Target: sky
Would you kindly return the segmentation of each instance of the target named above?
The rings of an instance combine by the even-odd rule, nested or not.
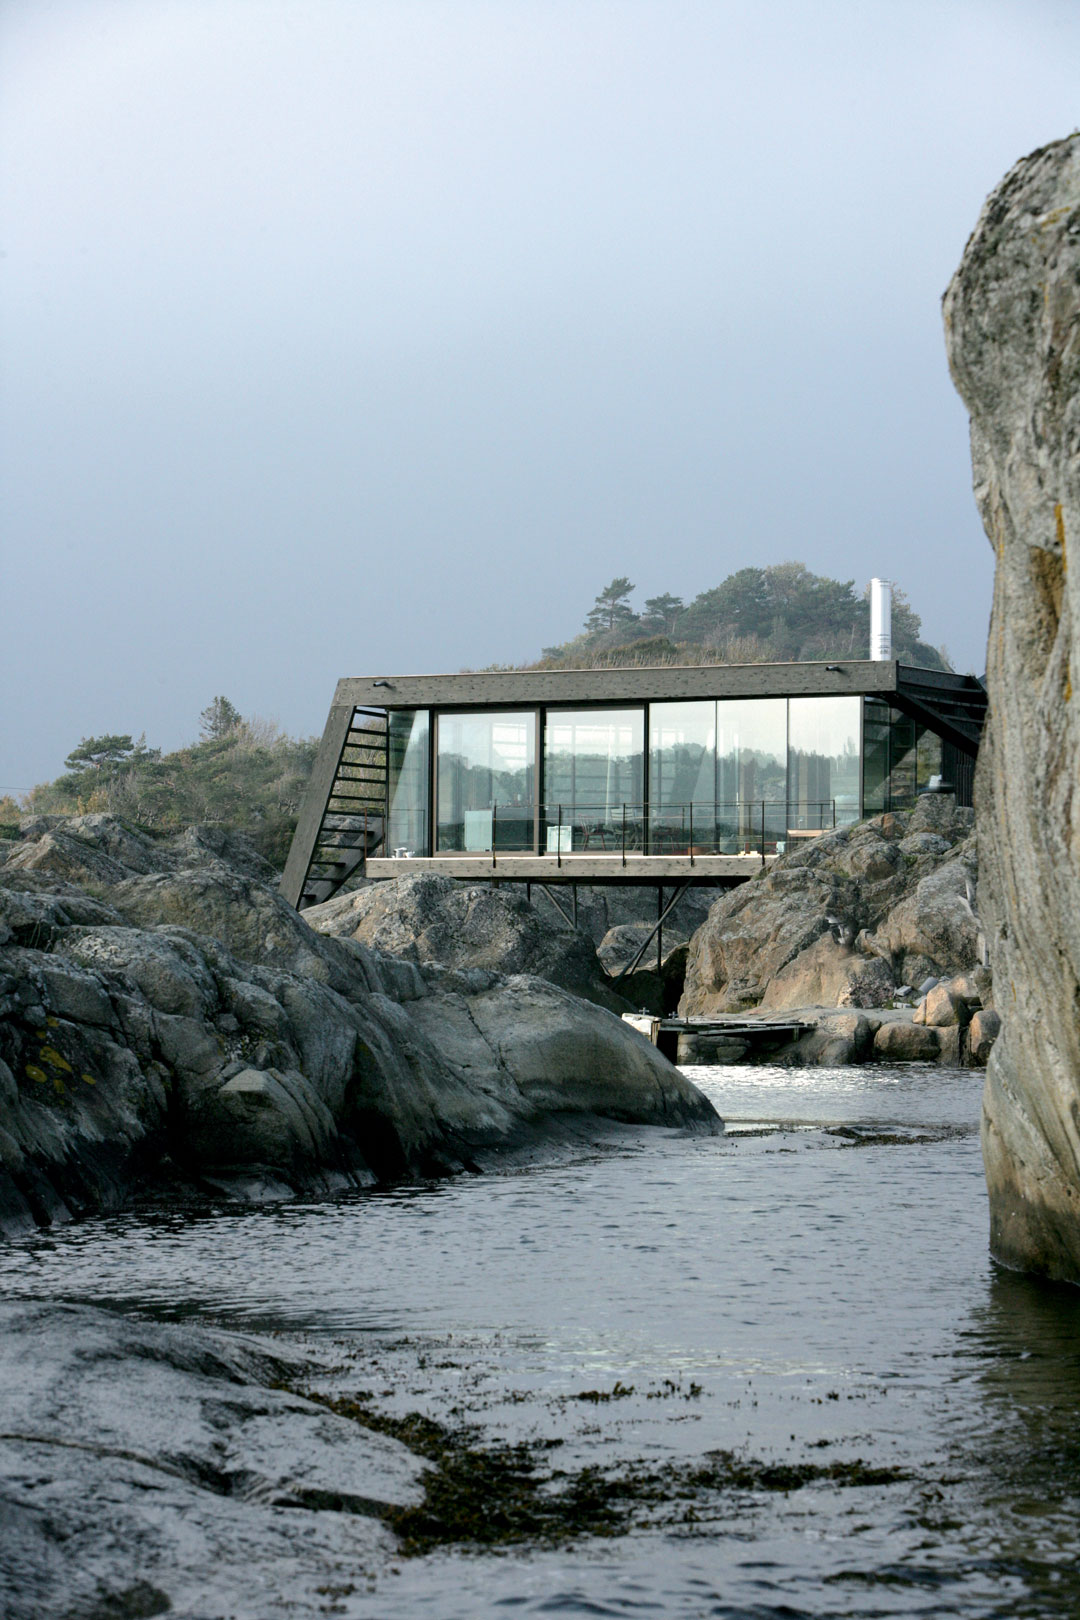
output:
[[[54,777],[80,737],[126,731],[169,749],[197,736],[200,710],[217,694],[295,734],[320,733],[339,676],[443,671],[528,660],[578,631],[596,593],[617,574],[636,582],[636,602],[668,590],[689,600],[739,567],[793,560],[862,588],[873,574],[896,580],[959,670],[983,670],[993,559],[971,498],[966,415],[946,372],[939,302],[987,194],[1017,158],[1080,123],[1080,6],[1068,0],[55,0],[6,0],[0,11],[0,714],[0,792]]]

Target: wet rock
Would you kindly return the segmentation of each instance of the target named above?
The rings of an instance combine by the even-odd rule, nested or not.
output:
[[[989,717],[980,751],[976,790],[985,910],[1002,1032],[990,1052],[984,1096],[983,1145],[990,1202],[992,1251],[1011,1266],[1080,1282],[1080,862],[1077,858],[1076,784],[1080,777],[1077,681],[1080,628],[1080,570],[1074,565],[1080,526],[1080,344],[1080,136],[1073,135],[1031,154],[1010,170],[985,205],[945,299],[946,337],[953,378],[969,410],[976,500],[996,555],[995,588],[988,652]]]
[[[197,1327],[135,1322],[85,1305],[0,1304],[0,1608],[8,1620],[40,1620],[45,1615],[128,1616],[206,1613],[206,1581],[213,1570],[213,1612],[255,1617],[297,1608],[314,1613],[325,1608],[327,1586],[349,1587],[360,1569],[391,1554],[395,1539],[381,1521],[388,1511],[420,1502],[426,1464],[404,1446],[289,1390],[319,1380],[319,1360],[252,1338]]]

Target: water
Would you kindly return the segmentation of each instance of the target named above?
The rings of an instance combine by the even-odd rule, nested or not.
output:
[[[491,1438],[558,1438],[560,1466],[698,1458],[716,1448],[783,1463],[856,1459],[905,1473],[897,1483],[846,1488],[820,1481],[789,1493],[719,1490],[695,1503],[696,1524],[644,1526],[614,1541],[581,1542],[556,1552],[442,1553],[405,1563],[347,1610],[360,1616],[466,1618],[495,1614],[719,1616],[1060,1616],[1080,1614],[1080,1438],[1080,1291],[1042,1287],[994,1268],[986,1253],[986,1210],[977,1132],[980,1075],[932,1069],[804,1071],[736,1068],[691,1071],[733,1128],[719,1139],[650,1133],[543,1170],[456,1180],[327,1202],[167,1217],[128,1215],[95,1221],[0,1250],[0,1287],[13,1294],[84,1300],[309,1339],[343,1357],[346,1382],[374,1390],[385,1409],[479,1422]],[[618,1384],[634,1393],[604,1403],[577,1398]]]

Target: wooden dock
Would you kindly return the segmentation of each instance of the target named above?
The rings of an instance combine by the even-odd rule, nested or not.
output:
[[[814,1028],[814,1024],[807,1019],[727,1016],[697,1019],[626,1013],[622,1018],[673,1061],[693,1063],[697,1057],[707,1061],[741,1061],[751,1052],[762,1057],[796,1040]]]

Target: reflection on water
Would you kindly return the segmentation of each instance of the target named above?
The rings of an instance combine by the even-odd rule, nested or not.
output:
[[[788,1462],[860,1458],[909,1472],[900,1485],[842,1490],[829,1486],[704,1502],[693,1534],[654,1530],[556,1553],[474,1557],[442,1555],[408,1565],[357,1613],[472,1617],[514,1608],[527,1614],[1068,1616],[1078,1612],[1080,1291],[1045,1288],[995,1269],[986,1256],[986,1211],[977,1135],[980,1075],[931,1069],[798,1071],[736,1069],[695,1072],[726,1119],[761,1130],[712,1140],[657,1133],[550,1168],[258,1210],[115,1217],[36,1239],[0,1252],[0,1282],[10,1292],[110,1301],[117,1306],[313,1336],[349,1347],[356,1381],[386,1390],[388,1407],[480,1421],[490,1435],[559,1439],[565,1464],[694,1458],[719,1447]],[[619,1382],[634,1392],[606,1407],[574,1398]]]

